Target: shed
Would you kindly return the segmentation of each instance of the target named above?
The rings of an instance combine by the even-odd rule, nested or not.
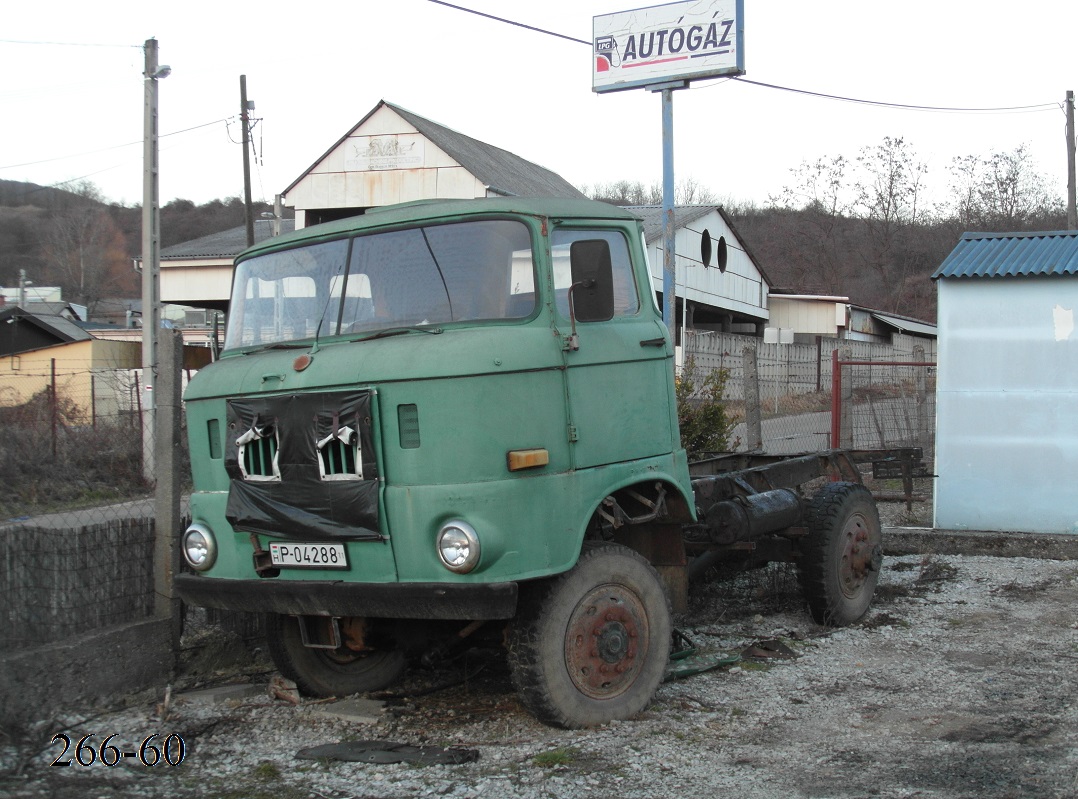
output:
[[[934,274],[938,295],[939,356],[938,360],[935,527],[946,529],[1078,534],[1078,494],[1071,483],[1078,468],[1078,334],[1075,329],[1075,310],[1078,306],[1078,231],[1025,233],[966,233]]]
[[[67,318],[57,315],[42,314],[16,306],[8,306],[0,310],[0,356],[9,356],[66,343],[90,340],[91,335]]]

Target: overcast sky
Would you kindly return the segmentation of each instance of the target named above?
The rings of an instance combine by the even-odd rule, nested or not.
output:
[[[109,200],[138,205],[142,195],[143,41],[154,36],[172,76],[160,81],[161,202],[180,197],[197,202],[243,194],[239,122],[239,75],[256,105],[254,196],[271,201],[382,99],[548,167],[579,187],[623,179],[658,182],[662,177],[660,96],[641,89],[599,96],[591,91],[591,48],[584,44],[508,25],[423,0],[358,0],[314,3],[149,2],[124,0],[96,3],[43,0],[7,7],[0,42],[0,178],[49,185],[79,177],[96,183]],[[1066,162],[1063,103],[1067,89],[1078,89],[1078,1],[912,0],[897,4],[869,0],[745,0],[746,79],[823,94],[909,105],[974,109],[1042,106],[1026,112],[942,112],[884,108],[826,99],[728,80],[703,81],[673,95],[676,178],[691,177],[724,200],[764,202],[791,182],[790,169],[823,156],[851,156],[887,137],[904,137],[930,165],[929,183],[942,191],[951,157],[1011,151],[1024,143],[1060,198],[1066,195]],[[545,0],[540,4],[499,0],[455,0],[456,4],[575,38],[591,40],[593,16],[645,6],[608,0]]]

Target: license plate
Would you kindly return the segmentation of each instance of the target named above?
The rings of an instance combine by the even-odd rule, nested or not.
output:
[[[273,565],[285,568],[340,569],[349,569],[346,550],[343,544],[322,544],[283,542],[270,543],[270,552]]]

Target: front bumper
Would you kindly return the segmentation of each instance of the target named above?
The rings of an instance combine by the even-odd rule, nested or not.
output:
[[[295,615],[354,616],[390,618],[473,620],[510,619],[516,614],[518,591],[517,582],[485,584],[406,583],[350,583],[342,581],[284,581],[273,579],[221,579],[189,574],[177,574],[174,580],[175,592],[185,603],[198,606],[249,612],[266,612]]]

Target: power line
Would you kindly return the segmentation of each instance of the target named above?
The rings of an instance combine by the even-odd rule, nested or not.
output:
[[[1059,103],[1047,103],[1035,105],[1011,107],[983,108],[942,107],[869,100],[828,94],[751,80],[740,76],[735,76],[734,79],[747,84],[811,96],[865,105],[869,105],[907,110],[954,113],[1018,113],[1040,111],[1059,107]],[[430,1],[457,10],[485,17],[503,23],[520,27],[540,33],[591,46],[592,42],[536,27],[439,0]]]
[[[530,30],[548,35],[591,46],[591,42],[548,30],[529,25],[464,7],[452,4],[443,0],[429,0],[431,2],[457,10],[491,19],[496,21]]]
[[[936,112],[969,113],[1010,113],[1039,111],[1059,107],[1059,103],[1046,103],[1026,106],[1006,107],[973,108],[929,106],[870,100],[834,95],[813,91],[782,86],[748,79],[741,76],[736,76],[731,79],[747,84],[816,97],[860,104],[900,109]]]
[[[136,141],[111,146],[83,152],[23,163],[0,166],[0,170],[3,170],[47,163],[109,151],[135,145],[139,145],[143,143],[141,139]],[[235,117],[227,117],[165,134],[160,134],[159,139],[177,135],[221,123],[231,121]]]
[[[140,45],[97,43],[75,42],[41,41],[27,40],[0,39],[0,43],[9,44],[58,46],[91,47],[114,48],[129,48],[142,49],[144,45]]]

